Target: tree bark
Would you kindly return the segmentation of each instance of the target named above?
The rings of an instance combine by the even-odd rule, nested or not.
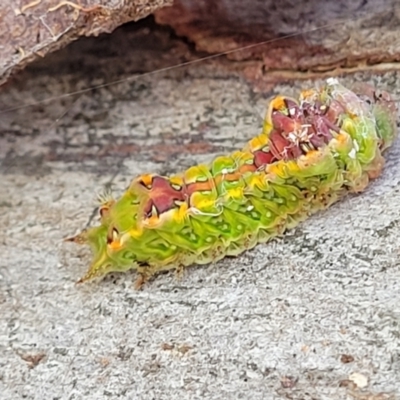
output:
[[[173,7],[162,9],[155,13],[157,23],[170,25],[177,34],[186,37],[195,44],[197,50],[212,53],[226,52],[240,47],[249,46],[242,51],[226,54],[229,59],[242,62],[240,67],[245,75],[252,80],[278,80],[285,77],[292,78],[313,78],[336,73],[351,72],[362,70],[385,70],[397,68],[400,57],[400,36],[397,31],[400,24],[400,11],[397,0],[363,1],[331,0],[322,2],[318,0],[301,1],[293,0],[255,0],[243,2],[242,0],[206,0],[201,2],[192,0],[176,0]],[[262,41],[268,42],[260,46],[251,46]]]
[[[111,32],[118,26],[126,22],[140,19],[150,14],[160,7],[171,5],[173,0],[70,0],[2,0],[0,6],[0,84],[6,81],[11,74],[23,68],[29,63],[40,57],[44,57],[48,53],[59,49],[81,36],[96,36],[104,32]]]

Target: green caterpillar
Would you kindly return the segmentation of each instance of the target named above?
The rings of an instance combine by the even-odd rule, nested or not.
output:
[[[303,91],[298,101],[280,95],[272,100],[268,109],[261,134],[249,142],[243,150],[215,158],[209,165],[197,165],[178,175],[169,177],[152,174],[142,175],[134,179],[120,199],[105,199],[100,206],[100,225],[67,240],[90,245],[94,259],[88,272],[79,282],[86,281],[116,271],[138,270],[140,284],[160,271],[172,269],[180,270],[192,264],[204,264],[217,261],[226,256],[235,256],[284,232],[317,211],[326,208],[347,193],[363,191],[370,179],[378,177],[384,164],[381,152],[390,146],[396,135],[396,108],[388,93],[377,94],[370,86],[363,86],[355,93],[343,87],[334,79],[330,79],[323,88]]]

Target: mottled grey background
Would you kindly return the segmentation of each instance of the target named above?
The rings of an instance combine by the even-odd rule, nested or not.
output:
[[[214,266],[190,268],[179,282],[172,274],[163,274],[139,291],[133,290],[135,273],[111,276],[100,282],[76,286],[75,282],[85,271],[91,259],[87,250],[61,241],[86,225],[95,204],[95,195],[111,182],[115,193],[120,193],[135,174],[146,172],[171,173],[240,146],[258,132],[268,96],[280,92],[293,95],[313,82],[299,82],[277,86],[269,94],[257,94],[236,76],[225,75],[215,65],[207,63],[123,83],[0,115],[0,399],[9,399],[323,399],[396,399],[400,392],[400,306],[399,217],[400,141],[387,153],[388,161],[384,174],[361,195],[349,197],[327,211],[314,216],[281,239],[262,245],[238,258],[226,259]],[[111,38],[79,42],[31,68],[0,92],[0,106],[4,109],[36,101],[178,62],[187,46],[163,32],[150,33],[146,30],[134,33],[130,49],[121,45],[111,48]],[[369,81],[400,96],[399,74],[389,73],[381,77],[354,75],[342,80],[346,85],[358,80]]]

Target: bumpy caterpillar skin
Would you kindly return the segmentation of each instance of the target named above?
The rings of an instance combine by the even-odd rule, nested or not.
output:
[[[100,208],[101,225],[89,229],[68,240],[80,243],[90,243],[95,260],[81,282],[113,272],[136,269],[145,280],[161,270],[177,269],[194,264],[204,264],[216,261],[226,256],[235,256],[284,232],[317,211],[326,208],[347,193],[363,191],[370,180],[379,175],[385,162],[381,154],[392,142],[396,133],[396,108],[387,93],[378,94],[370,86],[364,86],[355,93],[343,87],[335,79],[330,79],[324,88],[302,91],[299,102],[281,95],[272,100],[266,116],[262,133],[250,141],[244,149],[229,155],[215,158],[209,165],[197,165],[176,176],[142,175],[136,178],[119,200],[104,200]]]

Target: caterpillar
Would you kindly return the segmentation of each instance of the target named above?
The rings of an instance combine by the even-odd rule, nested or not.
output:
[[[385,163],[381,153],[390,146],[396,135],[396,107],[389,94],[363,84],[352,91],[342,86],[336,79],[330,78],[323,87],[301,91],[298,101],[286,96],[278,96],[271,100],[259,135],[248,142],[244,148],[229,155],[216,157],[210,164],[193,166],[182,173],[168,177],[155,174],[146,174],[136,177],[119,200],[109,197],[103,199],[99,208],[100,224],[66,240],[91,246],[93,261],[87,273],[77,282],[83,282],[117,271],[137,270],[140,284],[161,271],[174,269],[179,272],[188,265],[215,262],[227,256],[235,256],[292,228],[312,214],[331,205],[346,194],[361,192],[371,180],[379,176]]]

